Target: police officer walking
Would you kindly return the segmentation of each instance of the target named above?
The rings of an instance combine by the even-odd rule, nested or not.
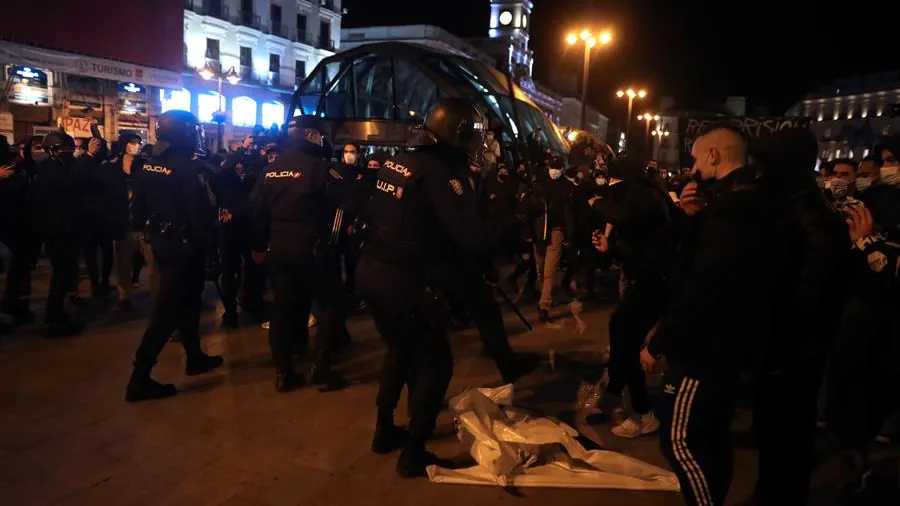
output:
[[[296,343],[305,348],[308,342],[307,318],[319,276],[316,267],[316,256],[325,241],[329,225],[327,189],[328,174],[321,121],[312,115],[292,119],[288,132],[289,137],[282,156],[267,166],[251,195],[255,213],[253,259],[260,263],[268,257],[274,300],[273,312],[269,332],[269,343],[277,371],[276,391],[286,393],[302,385],[304,379],[295,373],[292,360],[292,349]],[[331,325],[322,324],[316,338],[316,362],[310,381],[334,390],[343,386],[343,378],[329,367]]]
[[[126,401],[133,402],[170,397],[177,393],[174,385],[158,383],[150,377],[150,372],[169,337],[177,329],[187,356],[186,375],[197,375],[211,371],[223,363],[222,357],[206,355],[201,348],[198,329],[204,282],[204,263],[208,254],[215,251],[214,213],[210,206],[207,188],[199,176],[198,162],[193,159],[200,142],[198,119],[187,111],[173,110],[158,116],[157,143],[154,148],[155,156],[141,167],[141,178],[134,188],[133,207],[133,225],[135,230],[149,234],[152,251],[160,270],[159,289],[144,336],[135,356],[133,372],[126,391]]]
[[[456,261],[459,256],[487,250],[500,238],[500,224],[478,218],[471,199],[463,199],[463,182],[455,175],[473,163],[479,166],[484,144],[485,124],[482,116],[472,104],[460,98],[447,98],[438,103],[426,116],[425,126],[411,142],[414,151],[401,154],[385,162],[379,170],[364,247],[357,271],[357,291],[368,301],[378,330],[388,347],[383,366],[377,399],[378,415],[372,450],[377,453],[388,453],[403,446],[397,465],[397,472],[404,477],[422,476],[426,467],[437,459],[424,448],[432,433],[452,374],[453,360],[446,334],[446,316],[441,298],[434,288],[430,274],[433,266]],[[408,387],[410,414],[409,434],[394,425],[394,412],[404,385]]]

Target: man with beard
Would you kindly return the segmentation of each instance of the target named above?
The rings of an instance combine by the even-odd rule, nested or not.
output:
[[[45,315],[46,332],[48,337],[65,336],[80,333],[85,323],[64,313],[64,298],[77,274],[77,253],[79,245],[77,217],[80,196],[74,173],[74,140],[62,131],[48,133],[43,140],[42,145],[49,158],[37,166],[34,188],[36,220],[39,232],[45,246],[45,251],[51,263],[52,273]]]

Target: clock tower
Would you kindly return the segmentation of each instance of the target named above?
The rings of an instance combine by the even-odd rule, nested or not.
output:
[[[493,47],[491,52],[498,60],[498,64],[508,66],[508,70],[517,80],[531,76],[533,61],[533,53],[528,47],[529,37],[529,29],[533,4],[532,0],[490,0],[491,5],[489,37]]]

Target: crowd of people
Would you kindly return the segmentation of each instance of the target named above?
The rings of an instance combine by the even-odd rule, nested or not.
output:
[[[150,147],[136,134],[124,134],[110,146],[100,137],[75,140],[60,132],[23,142],[17,156],[0,144],[0,248],[6,280],[2,307],[4,328],[32,323],[31,277],[41,249],[53,268],[44,318],[48,338],[80,333],[85,324],[65,311],[65,303],[80,304],[78,257],[84,260],[92,298],[105,298],[116,288],[115,311],[128,312],[142,266],[147,266],[153,310],[126,394],[130,402],[168,397],[177,391],[150,378],[157,355],[176,328],[188,358],[187,374],[202,374],[223,363],[202,351],[197,327],[204,279],[219,283],[225,329],[267,321],[278,392],[289,392],[308,381],[294,371],[294,356],[309,348],[308,318],[316,302],[317,326],[309,381],[331,391],[347,384],[330,362],[351,340],[345,321],[350,310],[369,310],[388,348],[381,377],[373,452],[384,453],[403,447],[397,471],[415,477],[435,458],[424,450],[453,371],[446,328],[473,324],[504,380],[512,382],[535,368],[536,357],[511,350],[493,289],[535,301],[540,321],[552,321],[556,299],[589,300],[597,295],[597,271],[619,270],[618,305],[609,323],[610,357],[597,409],[610,416],[622,405],[626,388],[634,414],[612,428],[613,435],[630,438],[659,432],[662,450],[677,475],[687,504],[723,504],[732,477],[731,423],[740,383],[749,377],[754,388],[754,426],[759,454],[758,504],[804,504],[812,466],[816,422],[834,432],[863,489],[873,477],[866,450],[896,406],[896,286],[900,262],[900,138],[888,138],[875,154],[859,162],[841,158],[817,168],[817,144],[808,130],[786,130],[753,142],[729,126],[715,126],[694,139],[694,167],[673,173],[635,155],[615,157],[606,147],[580,147],[578,157],[549,152],[536,131],[522,147],[501,143],[502,133],[486,131],[481,114],[465,101],[447,99],[430,112],[406,149],[395,154],[360,145],[331,146],[318,117],[295,117],[285,141],[262,129],[215,154],[195,150],[196,119],[180,110],[160,120],[159,144]],[[404,385],[412,388],[409,431],[394,426],[394,412]],[[662,398],[648,396],[645,376],[663,364]],[[513,268],[502,279],[494,261]],[[275,300],[266,303],[267,285]]]

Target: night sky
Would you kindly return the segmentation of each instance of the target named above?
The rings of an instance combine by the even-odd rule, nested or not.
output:
[[[530,24],[531,45],[535,53],[534,78],[549,84],[553,75],[571,74],[580,90],[582,51],[575,49],[567,51],[564,34],[592,19],[594,28],[612,27],[615,35],[615,44],[594,52],[587,101],[618,122],[624,115],[625,105],[614,97],[615,89],[628,84],[645,85],[652,94],[639,109],[658,107],[660,96],[673,96],[679,105],[693,107],[720,101],[731,94],[748,98],[748,113],[761,112],[764,107],[772,114],[781,114],[806,93],[838,78],[866,72],[900,69],[900,4],[895,1],[874,1],[835,2],[830,10],[825,3],[806,0],[713,1],[675,0],[536,0]],[[487,36],[490,0],[455,0],[440,2],[413,0],[343,0],[350,13],[343,18],[344,27],[415,24],[434,24],[462,37]]]

